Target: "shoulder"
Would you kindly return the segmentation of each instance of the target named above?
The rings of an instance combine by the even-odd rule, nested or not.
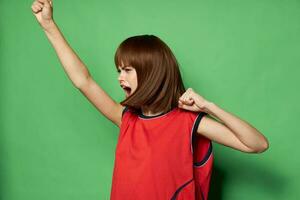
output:
[[[206,119],[208,114],[204,112],[194,112],[187,110],[179,108],[177,113],[178,117],[177,121],[181,124],[186,124],[189,128],[194,134],[197,132],[198,128],[204,119],[205,117]]]
[[[185,118],[187,118],[192,121],[196,123],[199,123],[203,117],[207,115],[207,113],[203,112],[194,112],[187,110],[179,108],[179,112],[181,116],[182,115]]]
[[[122,112],[121,121],[121,125],[125,123],[127,123],[131,121],[132,121],[132,119],[137,117],[137,114],[131,110],[128,106],[124,106]]]
[[[123,118],[124,114],[130,109],[126,106],[124,106],[123,108],[122,115]]]

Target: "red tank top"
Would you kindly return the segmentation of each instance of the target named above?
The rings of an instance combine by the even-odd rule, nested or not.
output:
[[[154,116],[146,116],[141,113],[135,114],[125,107],[123,114],[121,127],[115,154],[115,163],[112,181],[111,196],[111,200],[207,200],[208,196],[209,186],[213,162],[212,145],[210,140],[196,133],[202,117],[207,114],[203,112],[198,113],[192,112],[178,108],[174,108],[169,112]]]

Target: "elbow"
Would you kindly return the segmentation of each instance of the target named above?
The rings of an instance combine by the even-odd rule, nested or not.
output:
[[[261,150],[257,153],[261,153],[266,151],[267,149],[268,151],[269,145],[269,140],[268,142],[267,138],[264,137],[263,144]]]
[[[265,146],[257,150],[255,153],[262,153],[266,151],[269,147],[268,145],[266,146]]]
[[[267,139],[264,139],[264,140],[260,146],[258,148],[254,149],[252,153],[262,153],[266,151],[269,147],[269,143]]]
[[[263,149],[260,153],[264,152],[265,151],[269,148],[269,143],[267,139],[266,138],[264,148]]]
[[[75,88],[80,89],[84,87],[89,83],[90,79],[90,77],[85,77],[81,79],[79,79],[76,81],[72,81],[74,87],[77,87]]]

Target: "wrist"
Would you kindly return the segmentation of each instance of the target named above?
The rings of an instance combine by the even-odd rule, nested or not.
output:
[[[50,19],[52,20],[49,20],[45,22],[42,24],[41,25],[44,31],[46,32],[50,32],[54,29],[56,28],[56,24],[55,24],[54,20]]]
[[[213,112],[217,106],[215,103],[208,101],[206,101],[205,106],[205,110],[208,114],[212,114],[215,112]]]

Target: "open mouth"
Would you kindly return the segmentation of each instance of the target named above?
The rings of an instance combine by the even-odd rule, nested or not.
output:
[[[122,86],[121,84],[121,86],[123,89],[127,97],[128,96],[131,94],[131,88],[126,86]]]

